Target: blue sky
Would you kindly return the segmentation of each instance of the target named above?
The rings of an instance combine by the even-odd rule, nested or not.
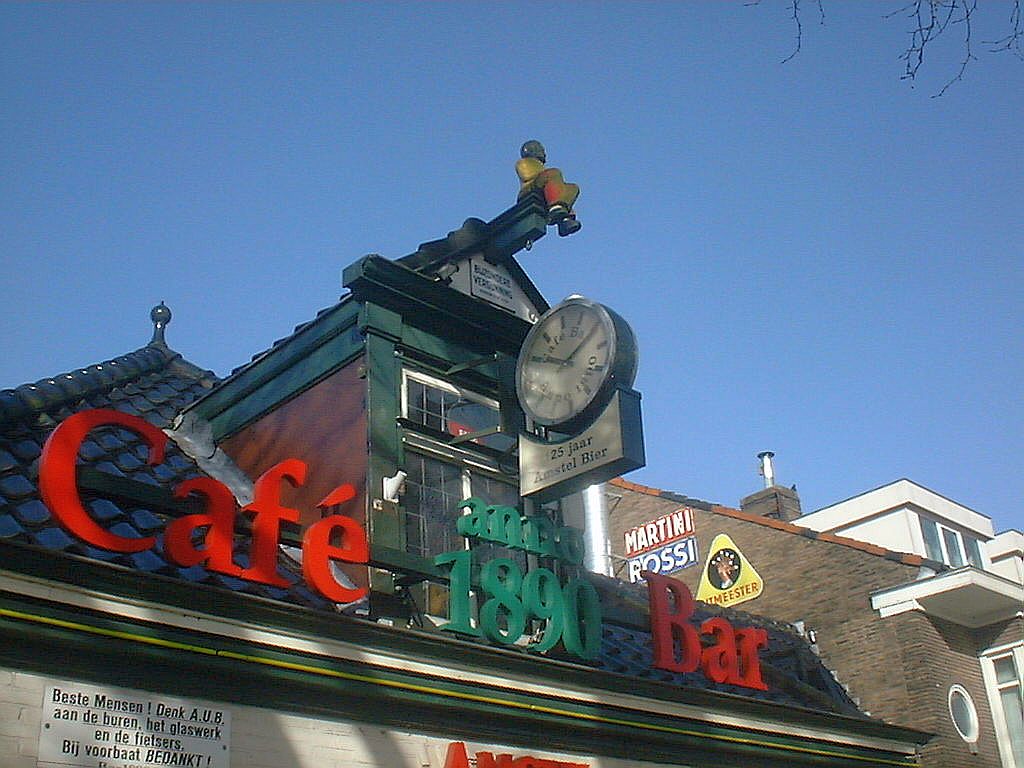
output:
[[[973,29],[978,59],[942,98],[931,98],[956,71],[961,53],[956,29],[933,45],[915,87],[900,78],[909,21],[882,17],[903,3],[824,3],[825,21],[806,3],[802,52],[786,64],[795,34],[785,1],[760,3],[274,4],[0,4],[0,297],[0,387],[11,387],[121,354],[149,341],[149,308],[164,299],[174,312],[167,340],[188,359],[223,375],[340,296],[340,269],[368,252],[397,258],[459,226],[469,215],[489,219],[515,202],[518,147],[529,137],[545,142],[550,162],[583,187],[577,208],[584,230],[569,239],[548,236],[520,261],[552,303],[575,291],[606,302],[630,321],[639,336],[648,464],[629,479],[730,505],[760,487],[755,454],[775,450],[779,482],[797,485],[807,511],[906,476],[994,518],[997,529],[1023,528],[1024,374],[1022,242],[1024,63],[980,44],[1005,33],[1010,4],[982,0]]]

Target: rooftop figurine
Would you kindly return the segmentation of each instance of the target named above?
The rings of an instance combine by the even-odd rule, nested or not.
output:
[[[577,221],[573,206],[579,194],[579,185],[565,182],[561,171],[557,168],[546,168],[546,155],[544,147],[538,140],[528,140],[521,147],[521,157],[516,163],[516,171],[521,183],[518,199],[538,190],[543,192],[548,208],[549,224],[557,224],[559,235],[564,237],[576,232],[583,226]]]

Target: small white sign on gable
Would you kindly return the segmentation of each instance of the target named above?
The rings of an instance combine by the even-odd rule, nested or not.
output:
[[[459,291],[513,314],[530,323],[535,323],[539,315],[538,309],[528,297],[523,289],[504,266],[490,263],[479,254],[457,264],[457,271],[451,275],[451,287]]]

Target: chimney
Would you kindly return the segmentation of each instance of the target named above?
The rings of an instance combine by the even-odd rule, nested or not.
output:
[[[770,451],[765,451],[758,454],[760,465],[760,473],[764,479],[765,488],[743,498],[740,503],[741,510],[748,513],[788,522],[800,517],[802,513],[799,497],[796,491],[796,486],[789,488],[777,485],[775,480],[774,453]]]

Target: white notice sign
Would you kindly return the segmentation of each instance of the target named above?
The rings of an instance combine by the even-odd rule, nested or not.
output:
[[[489,264],[481,260],[473,259],[471,263],[471,294],[477,297],[510,311],[515,312],[516,308],[516,300],[515,285],[512,279],[503,268]]]
[[[530,496],[539,501],[545,501],[566,496],[592,484],[603,482],[611,478],[644,465],[644,455],[639,400],[639,394],[630,390],[620,389],[615,392],[610,403],[591,425],[577,434],[554,442],[547,442],[521,432],[519,439],[520,492],[523,497]]]
[[[46,688],[44,697],[39,745],[38,767],[59,766],[77,768],[157,768],[167,766],[191,768],[230,768],[230,711],[224,706],[192,700],[175,699],[147,692],[68,682]]]

